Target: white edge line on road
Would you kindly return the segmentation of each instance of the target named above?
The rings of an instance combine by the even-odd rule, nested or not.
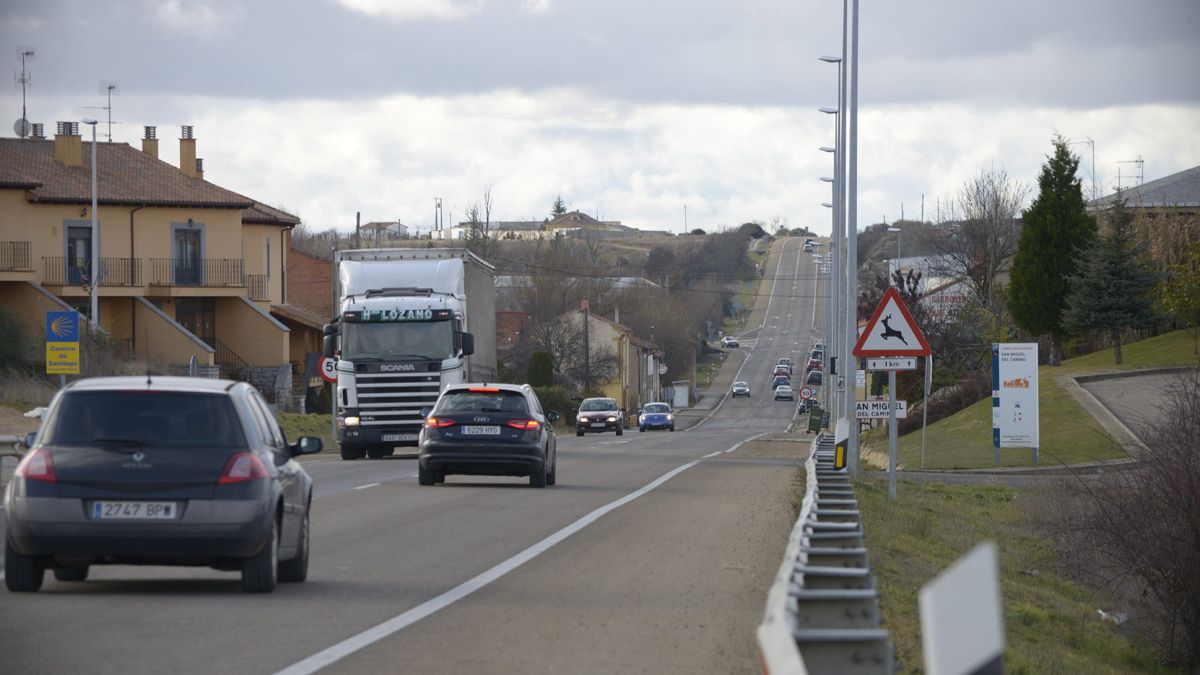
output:
[[[276,675],[309,675],[375,643],[447,607],[481,589],[521,566],[610,512],[650,492],[679,474],[695,466],[713,454],[675,468],[643,487],[625,496],[598,508],[521,552],[461,584],[415,607],[358,634],[346,639],[279,671]],[[714,453],[730,452],[764,434],[760,433],[739,442],[727,450]]]
[[[382,483],[377,482],[371,483],[354,487],[353,490],[361,490],[370,488],[382,485]]]

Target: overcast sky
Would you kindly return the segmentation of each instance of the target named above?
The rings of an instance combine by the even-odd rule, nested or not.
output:
[[[13,74],[20,73],[20,47],[32,47],[27,116],[52,135],[55,121],[105,116],[101,82],[115,81],[113,140],[138,145],[143,125],[158,125],[162,159],[177,164],[179,124],[193,124],[207,180],[294,213],[315,229],[353,227],[354,215],[430,228],[435,197],[442,197],[454,222],[491,187],[494,220],[541,219],[559,193],[572,208],[644,229],[682,230],[685,203],[689,227],[715,228],[775,218],[829,232],[829,187],[818,178],[831,173],[832,118],[816,109],[837,104],[837,69],[816,57],[841,52],[842,3],[832,0],[184,0],[4,0],[0,7],[0,42]],[[1074,141],[1094,140],[1096,185],[1101,194],[1130,181],[1142,157],[1146,181],[1200,164],[1200,0],[1010,0],[1006,2],[861,0],[859,226],[906,216],[934,220],[965,180],[982,169],[998,166],[1032,187],[1055,132]],[[21,86],[13,84],[0,99],[11,121],[21,117]],[[1086,194],[1091,188],[1092,145],[1077,144]]]

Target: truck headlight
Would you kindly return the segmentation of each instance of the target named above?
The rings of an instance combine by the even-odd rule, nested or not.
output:
[[[344,418],[343,424],[346,426],[358,426],[360,423],[360,418],[357,416],[348,416]]]

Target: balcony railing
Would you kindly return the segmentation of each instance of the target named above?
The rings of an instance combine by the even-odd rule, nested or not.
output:
[[[240,259],[193,259],[155,258],[151,260],[151,272],[150,285],[157,286],[239,287],[246,287],[246,276],[244,272],[244,261]]]
[[[78,261],[74,258],[54,257],[44,257],[44,284],[54,286],[87,286],[90,282],[90,260]],[[139,287],[144,285],[142,270],[142,260],[138,258],[106,258],[100,258],[100,287]]]
[[[0,241],[0,271],[32,271],[31,262],[31,242]]]
[[[248,283],[250,299],[254,301],[269,301],[269,297],[267,287],[267,275],[249,274],[246,275]]]

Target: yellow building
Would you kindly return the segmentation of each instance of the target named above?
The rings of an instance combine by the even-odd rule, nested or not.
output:
[[[147,127],[141,151],[121,142],[96,144],[99,242],[93,242],[91,203],[91,143],[81,140],[77,122],[62,122],[53,140],[45,139],[38,128],[30,139],[0,139],[0,306],[14,311],[40,337],[47,309],[74,309],[89,315],[93,244],[99,247],[98,291],[99,325],[111,338],[123,342],[134,359],[172,370],[186,365],[194,355],[201,366],[217,367],[225,377],[237,373],[258,385],[267,395],[290,386],[291,340],[308,341],[271,314],[273,306],[286,308],[286,254],[290,230],[300,219],[204,180],[191,127],[183,127],[180,142],[181,169],[159,160],[155,127]]]
[[[660,367],[663,363],[663,353],[653,344],[634,335],[632,329],[617,322],[618,316],[611,319],[589,312],[584,301],[584,306],[561,315],[557,320],[582,328],[586,324],[588,339],[588,350],[593,353],[609,351],[616,357],[616,372],[608,381],[591,383],[606,396],[616,399],[623,409],[631,416],[645,404],[661,400]]]

